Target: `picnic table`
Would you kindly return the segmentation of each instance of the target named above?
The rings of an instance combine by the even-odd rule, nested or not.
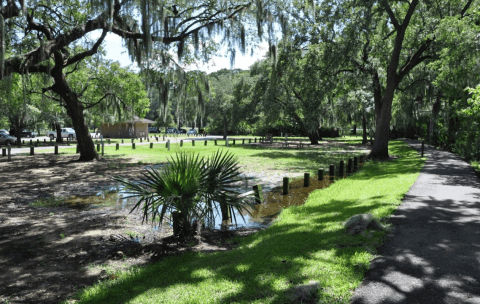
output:
[[[291,146],[295,146],[297,148],[302,148],[306,145],[302,140],[298,141],[290,140],[292,141],[286,140],[285,140],[281,143],[282,145],[282,147],[287,148]]]

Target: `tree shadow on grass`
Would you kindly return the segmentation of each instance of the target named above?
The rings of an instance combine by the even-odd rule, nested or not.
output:
[[[90,294],[83,302],[88,303],[122,303],[130,301],[140,296],[145,296],[144,301],[152,300],[161,295],[166,298],[156,300],[189,303],[197,302],[212,303],[254,302],[261,299],[274,303],[290,303],[297,286],[312,280],[319,282],[321,287],[318,296],[325,298],[332,297],[330,290],[336,288],[332,283],[338,276],[347,281],[359,281],[366,267],[354,267],[357,251],[365,251],[364,245],[379,242],[375,238],[347,235],[340,223],[355,213],[363,213],[381,205],[359,206],[359,201],[349,201],[332,201],[327,204],[311,205],[292,208],[292,214],[284,224],[275,224],[266,230],[242,240],[240,248],[227,252],[208,254],[190,253],[177,257],[168,258],[154,265],[133,271],[118,282],[102,288],[102,292]],[[351,266],[348,270],[339,270],[338,258]],[[333,213],[329,218],[321,216]]]

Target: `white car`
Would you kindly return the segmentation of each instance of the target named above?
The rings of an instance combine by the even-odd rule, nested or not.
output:
[[[0,134],[0,144],[3,145],[7,146],[8,145],[16,144],[17,140],[16,138],[6,134]]]
[[[72,140],[77,137],[76,136],[75,130],[72,128],[62,128],[61,131],[61,137],[64,138],[68,138],[71,140]],[[49,136],[51,140],[55,139],[57,132],[55,131],[48,131],[47,134],[48,138]]]
[[[197,131],[194,129],[190,129],[192,130],[188,130],[187,134],[197,134]]]

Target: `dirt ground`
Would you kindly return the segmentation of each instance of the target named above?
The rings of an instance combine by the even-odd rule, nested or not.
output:
[[[142,224],[140,213],[129,214],[130,208],[123,210],[113,206],[90,209],[76,209],[64,207],[32,207],[32,202],[54,196],[60,198],[71,195],[83,197],[96,193],[99,188],[113,183],[110,176],[117,175],[132,178],[136,178],[146,165],[121,159],[103,160],[90,163],[80,163],[75,161],[79,156],[34,155],[36,156],[23,156],[11,162],[0,162],[0,303],[57,303],[67,300],[74,302],[71,298],[77,291],[100,280],[116,279],[112,273],[116,270],[157,261],[168,255],[180,254],[185,251],[211,251],[231,249],[236,244],[226,241],[233,236],[251,234],[254,230],[239,230],[234,232],[206,231],[202,234],[201,242],[175,243],[165,241],[172,235],[170,227],[158,229],[149,224]]]

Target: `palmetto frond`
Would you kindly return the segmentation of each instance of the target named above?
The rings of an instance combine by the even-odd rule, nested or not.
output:
[[[139,181],[133,181],[117,176],[113,179],[123,185],[130,197],[139,197],[138,201],[132,209],[143,208],[143,220],[148,221],[148,218],[157,219],[162,223],[166,213],[178,212],[182,214],[184,219],[191,221],[195,219],[213,221],[215,214],[225,214],[227,209],[240,211],[247,210],[249,204],[238,198],[237,182],[241,181],[238,162],[232,153],[217,151],[208,159],[201,157],[197,154],[179,153],[171,157],[166,165],[159,169],[153,168],[147,169]],[[232,211],[233,221],[237,222]]]

